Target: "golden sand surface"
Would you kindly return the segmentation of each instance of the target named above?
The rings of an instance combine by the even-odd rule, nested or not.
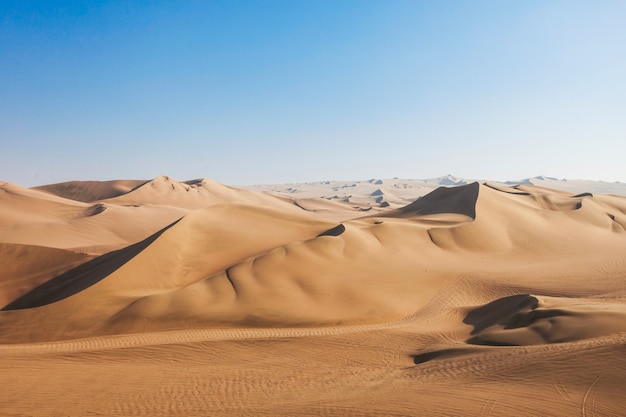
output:
[[[486,182],[427,189],[414,202],[383,204],[378,191],[345,200],[230,187],[208,180],[180,182],[165,176],[148,181],[71,182],[29,189],[0,181],[0,313],[0,415],[7,416],[482,416],[626,416],[626,197],[605,194],[575,193],[531,185],[508,186]]]

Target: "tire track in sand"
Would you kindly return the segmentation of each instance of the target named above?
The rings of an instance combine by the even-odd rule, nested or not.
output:
[[[55,341],[12,344],[0,344],[0,353],[4,355],[24,356],[31,355],[82,352],[98,351],[171,344],[194,343],[208,341],[309,337],[338,335],[400,328],[423,316],[431,316],[430,309],[446,298],[445,293],[454,292],[457,283],[465,282],[466,277],[462,276],[449,282],[439,290],[437,294],[417,311],[397,321],[357,325],[316,327],[263,328],[183,329],[143,333],[105,335],[78,339]]]
[[[86,352],[170,344],[194,343],[208,341],[284,338],[293,338],[315,336],[337,335],[382,330],[402,326],[405,320],[395,322],[367,325],[359,325],[340,327],[292,328],[271,328],[255,329],[251,328],[233,329],[190,329],[166,331],[147,333],[109,335],[61,341],[9,344],[0,345],[0,354],[5,355],[12,355],[19,356],[60,353]]]
[[[595,379],[590,385],[586,391],[581,405],[581,417],[587,417],[587,403],[590,395],[595,385],[605,376],[610,372],[605,372],[596,377]],[[593,410],[593,403],[596,401],[592,401],[592,406],[590,410],[590,416],[594,416],[595,414]],[[595,399],[595,395],[593,398]]]

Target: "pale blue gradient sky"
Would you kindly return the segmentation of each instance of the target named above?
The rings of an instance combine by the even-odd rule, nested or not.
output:
[[[319,1],[10,1],[0,0],[0,179],[27,186],[77,179],[151,178],[163,174],[182,180],[205,176],[229,184],[273,183],[381,177],[427,178],[451,173],[459,176],[502,180],[541,175],[626,182],[626,1],[499,1]]]

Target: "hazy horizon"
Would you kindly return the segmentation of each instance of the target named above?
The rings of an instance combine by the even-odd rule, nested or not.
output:
[[[441,185],[444,186],[450,185],[445,182],[447,177],[452,177],[461,182],[485,181],[503,184],[510,183],[510,184],[521,183],[527,180],[536,180],[552,182],[554,187],[554,182],[558,183],[571,184],[579,183],[584,184],[591,183],[602,184],[600,183],[626,185],[625,181],[615,181],[597,180],[585,178],[559,178],[542,175],[530,176],[519,178],[477,178],[463,177],[452,174],[447,174],[434,177],[423,178],[409,177],[394,177],[340,178],[322,178],[302,181],[264,182],[245,184],[228,183],[224,182],[224,185],[239,187],[243,187],[281,185],[287,186],[301,184],[322,184],[345,183],[356,182],[360,183],[377,180],[418,181],[425,181],[442,180]],[[165,177],[178,182],[186,182],[203,179],[215,180],[211,177],[177,178],[164,174],[148,178],[111,178],[95,179],[85,178],[56,182],[47,182],[29,185],[18,183],[14,184],[27,187],[35,187],[51,185],[58,183],[88,181],[99,181],[103,182],[124,180],[139,181],[151,181],[161,177]],[[6,181],[0,178],[0,182]]]
[[[622,54],[626,38],[626,3],[617,1],[438,2],[318,1],[139,3],[105,1],[48,3],[9,1],[0,4],[0,180],[31,186],[73,180],[148,179],[164,174],[180,180],[207,177],[226,184],[248,185],[342,179],[391,178],[432,178],[450,174],[467,178],[514,180],[540,175],[562,178],[626,182],[623,157],[626,153],[626,55]]]

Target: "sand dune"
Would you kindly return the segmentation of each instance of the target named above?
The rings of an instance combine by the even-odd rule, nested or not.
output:
[[[337,198],[309,195],[292,185],[292,192],[242,190],[205,180],[180,182],[164,176],[145,182],[76,183],[31,190],[3,183],[0,210],[0,265],[5,271],[0,284],[4,309],[0,313],[0,353],[6,397],[0,400],[0,409],[16,415],[86,415],[93,410],[108,415],[625,415],[623,397],[626,363],[623,353],[626,330],[626,197],[586,192],[558,191],[528,183],[512,184],[471,182],[449,176],[420,186],[434,190],[413,201],[401,202],[418,188],[378,178],[353,185],[328,182]],[[388,208],[370,198],[383,196],[391,201]],[[88,244],[101,248],[100,252],[83,250]]]
[[[47,221],[51,219],[60,220],[67,220],[79,217],[88,209],[89,205],[48,194],[21,187],[17,185],[4,182],[0,182],[0,201],[2,204],[2,210],[0,213],[0,226],[4,228],[12,226],[18,223],[34,223],[40,220]]]
[[[76,294],[93,285],[110,275],[130,260],[139,254],[168,229],[178,222],[177,221],[142,241],[119,250],[115,250],[86,262],[47,281],[8,304],[2,309],[5,311],[12,310],[29,309],[46,305],[62,300]]]
[[[618,303],[610,303],[600,300],[560,297],[544,297],[521,294],[499,299],[471,311],[463,322],[475,326],[468,343],[492,345],[528,345],[567,342],[626,332],[626,305]]]
[[[89,255],[66,250],[36,246],[5,243],[0,243],[0,305],[4,306],[13,300],[66,271],[84,263],[93,257]]]
[[[314,236],[333,226],[331,222],[318,220],[304,213],[281,210],[230,203],[224,203],[211,206],[190,214],[177,223],[145,240],[125,249],[103,255],[91,261],[91,265],[82,265],[24,296],[13,305],[5,306],[6,311],[44,305],[42,308],[16,311],[17,315],[9,320],[41,320],[49,325],[49,333],[43,340],[54,334],[53,339],[66,338],[69,331],[73,338],[92,335],[95,327],[100,328],[98,334],[111,332],[104,324],[119,315],[119,311],[131,305],[135,305],[139,299],[184,287],[253,255],[261,253],[288,242]],[[30,331],[24,326],[21,330],[30,341],[40,340],[43,334]],[[16,335],[7,335],[9,339],[15,341]],[[49,301],[62,301],[48,305]]]
[[[144,205],[115,205],[103,203],[85,203],[60,197],[41,191],[23,188],[13,184],[3,183],[0,187],[0,242],[41,246],[64,249],[93,254],[101,254],[112,250],[121,248],[145,238],[168,224],[188,213],[186,210],[170,206]]]
[[[244,188],[252,190],[285,194],[297,198],[321,198],[333,201],[376,207],[380,206],[398,208],[406,205],[440,187],[463,186],[474,182],[487,183],[493,186],[509,189],[521,185],[529,185],[554,191],[558,190],[576,194],[584,193],[611,194],[626,196],[626,183],[583,180],[560,179],[543,176],[539,176],[513,181],[497,181],[482,179],[459,178],[452,175],[447,175],[442,177],[423,179],[407,179],[403,178],[335,181],[326,181],[303,183],[253,185]]]
[[[83,202],[92,202],[115,197],[125,194],[149,181],[137,180],[114,180],[112,181],[72,181],[35,187],[32,189],[42,191],[65,198]]]
[[[118,205],[127,204],[150,204],[174,206],[189,209],[199,209],[215,203],[226,202],[236,202],[271,206],[275,206],[281,200],[269,194],[250,191],[223,185],[208,179],[203,179],[181,182],[166,176],[160,176],[139,186],[127,193],[112,198],[101,200],[101,202]]]
[[[446,214],[457,214],[469,217],[473,221],[477,215],[475,213],[477,200],[480,187],[478,183],[472,183],[467,185],[451,188],[440,187],[425,196],[402,208],[382,214],[385,216],[405,218],[409,217]]]

